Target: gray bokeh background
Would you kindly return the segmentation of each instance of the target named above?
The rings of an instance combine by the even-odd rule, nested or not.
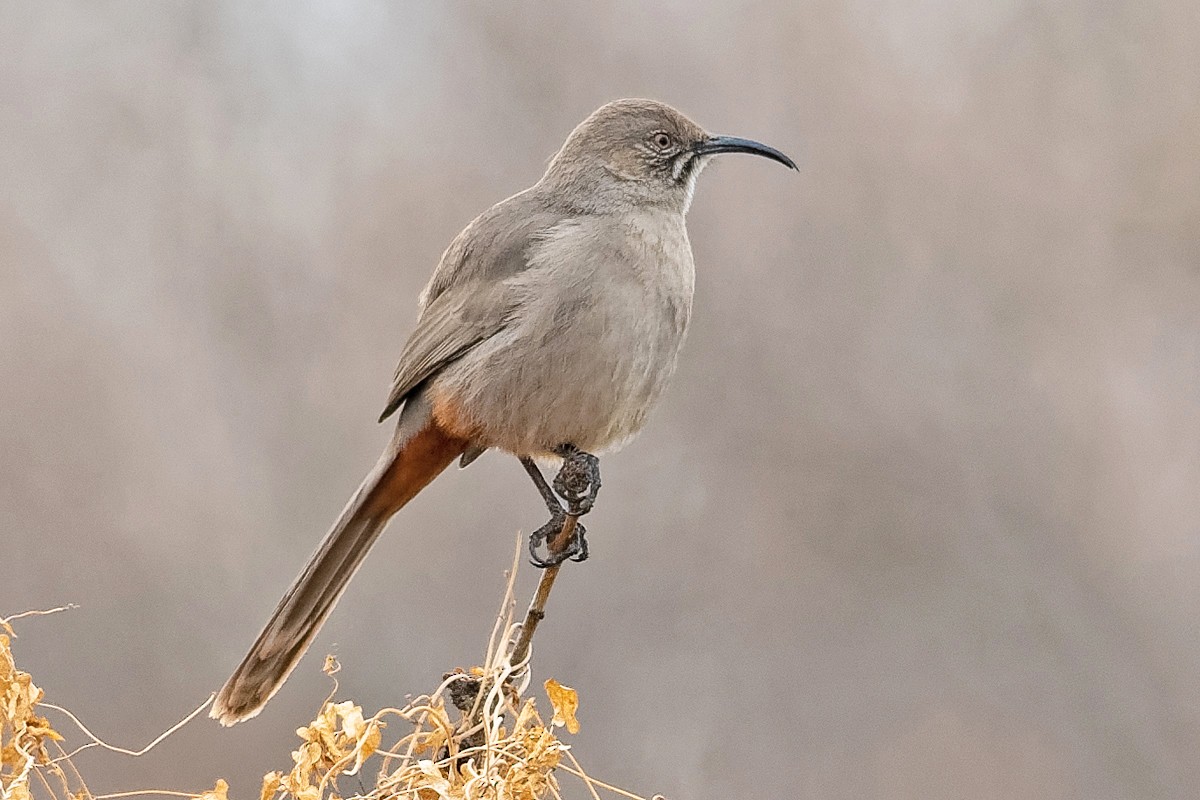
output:
[[[219,686],[387,438],[376,418],[421,288],[446,242],[478,211],[534,181],[568,130],[596,106],[621,95],[663,98],[715,131],[756,137],[797,157],[800,175],[761,160],[728,156],[703,176],[689,222],[699,272],[693,328],[675,384],[639,441],[605,460],[605,492],[589,521],[595,557],[564,575],[539,638],[536,679],[554,676],[582,693],[578,754],[598,776],[646,795],[688,798],[1191,798],[1200,794],[1200,99],[1200,13],[1193,2],[854,0],[809,3],[517,4],[346,2],[74,3],[6,3],[0,28],[0,614],[75,601],[79,611],[21,624],[17,658],[49,692],[112,742],[141,747]],[[202,719],[141,760],[91,752],[78,759],[95,792],[154,787],[199,791],[225,776],[238,799],[256,797],[261,773],[288,765],[294,734],[327,693],[320,656],[337,647],[344,695],[374,709],[435,686],[443,670],[479,661],[517,532],[543,522],[543,509],[515,460],[491,453],[465,472],[449,472],[395,521],[293,678],[260,719],[226,732]]]

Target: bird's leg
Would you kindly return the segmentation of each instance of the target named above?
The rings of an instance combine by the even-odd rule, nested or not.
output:
[[[564,459],[563,464],[553,482],[553,486],[558,495],[568,502],[567,513],[578,516],[588,513],[592,509],[601,485],[598,457],[585,452],[570,444],[562,444],[554,451]]]
[[[548,509],[553,517],[561,517],[564,513],[557,497],[546,481],[540,470],[532,458],[527,456],[522,456],[518,459],[533,481]]]
[[[529,545],[530,560],[533,565],[542,568],[558,565],[569,559],[581,561],[587,558],[588,550],[583,525],[576,524],[572,541],[560,552],[548,552],[545,558],[539,555],[539,549],[561,531],[565,524],[567,512],[562,507],[555,493],[547,483],[536,463],[530,457],[522,456],[519,460],[530,476],[538,490],[550,513],[551,517],[549,521],[531,534]]]

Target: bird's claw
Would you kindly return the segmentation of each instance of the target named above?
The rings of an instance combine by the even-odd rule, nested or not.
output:
[[[588,513],[592,509],[601,485],[598,457],[572,447],[564,447],[560,452],[564,460],[562,466],[553,481],[554,491],[568,503],[568,513],[578,516]]]
[[[588,559],[588,546],[585,527],[576,521],[571,539],[561,551],[553,552],[548,549],[545,558],[539,554],[539,549],[560,533],[567,520],[567,513],[561,512],[552,515],[551,520],[531,534],[529,542],[530,561],[533,566],[543,569],[559,565],[568,560],[579,562]]]
[[[568,560],[580,562],[588,558],[588,547],[585,528],[577,519],[592,510],[600,485],[599,459],[567,443],[554,449],[555,453],[563,458],[563,464],[553,480],[553,488],[547,484],[540,470],[530,457],[521,457],[521,462],[537,487],[551,515],[550,521],[531,534],[529,542],[530,563],[539,568],[557,566]],[[552,545],[568,522],[575,525],[571,537],[560,550]],[[560,499],[568,506],[563,509]]]

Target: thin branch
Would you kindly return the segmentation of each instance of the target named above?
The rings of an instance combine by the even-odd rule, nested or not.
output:
[[[536,591],[520,627],[520,631],[509,661],[514,667],[524,664],[529,656],[533,636],[539,624],[545,617],[545,608],[551,591],[562,565],[561,563],[544,569]],[[578,521],[578,516],[566,514],[562,529],[548,541],[549,552],[554,555],[563,553],[573,539]]]
[[[489,707],[498,708],[503,702],[503,686],[512,675],[528,675],[527,662],[531,655],[531,642],[538,625],[545,616],[545,608],[551,591],[561,567],[561,563],[544,568],[537,588],[522,622],[518,625],[510,625],[507,636],[511,637],[513,629],[520,629],[508,655],[494,652],[489,642],[487,667],[491,674],[487,680],[481,681],[475,692],[471,706],[458,705],[464,715],[458,727],[460,738],[470,746],[490,744],[494,733],[485,723],[485,719],[491,718],[497,726],[501,718],[488,713]],[[573,540],[578,520],[578,516],[566,514],[562,528],[546,542],[550,555],[562,554]],[[517,562],[514,560],[502,610],[511,608]],[[481,742],[471,739],[482,733]],[[520,553],[520,539],[518,539],[517,559]],[[485,754],[490,757],[490,749],[486,749]],[[493,653],[497,663],[493,665]]]

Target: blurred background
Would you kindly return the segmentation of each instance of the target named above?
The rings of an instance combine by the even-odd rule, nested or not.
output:
[[[74,601],[78,611],[20,624],[17,659],[49,693],[111,742],[140,748],[219,687],[389,436],[375,423],[422,287],[446,243],[479,211],[536,180],[568,131],[599,104],[626,95],[670,101],[711,130],[760,139],[797,157],[799,175],[757,158],[726,156],[704,174],[689,221],[698,270],[694,321],[676,381],[641,439],[605,461],[605,489],[589,523],[594,558],[564,574],[538,637],[535,680],[554,676],[582,694],[577,752],[594,775],[641,793],[672,798],[1194,798],[1200,787],[1200,14],[1192,2],[852,0],[806,2],[414,3],[44,2],[4,5],[0,41],[0,615]],[[490,453],[465,472],[449,471],[394,521],[296,674],[258,720],[227,731],[200,719],[142,759],[90,752],[77,759],[95,793],[151,787],[198,791],[225,776],[236,798],[256,797],[263,772],[288,766],[295,733],[327,694],[322,654],[340,654],[342,693],[371,710],[433,688],[444,670],[480,661],[518,531],[542,524],[545,512],[515,459]],[[521,574],[522,606],[536,576]]]

